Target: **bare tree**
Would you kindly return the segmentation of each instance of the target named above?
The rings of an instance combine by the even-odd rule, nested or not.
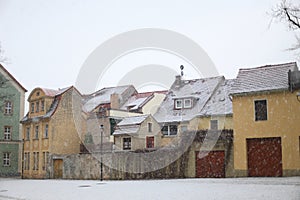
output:
[[[0,103],[0,113],[2,109],[3,111],[3,107],[4,105],[2,104],[2,100],[10,99],[10,98],[15,95],[11,94],[6,94],[2,91],[1,90],[2,89],[4,89],[8,87],[8,82],[11,81],[7,79],[3,76],[0,76],[0,99],[1,100]],[[7,57],[4,56],[4,52],[2,48],[1,47],[1,42],[0,45],[0,64],[2,63],[6,63],[7,61]]]
[[[299,51],[300,49],[300,5],[299,1],[298,4],[291,2],[291,0],[281,0],[272,10],[271,15],[273,19],[277,20],[286,24],[290,30],[295,32],[296,43],[291,47],[287,50],[295,50]]]

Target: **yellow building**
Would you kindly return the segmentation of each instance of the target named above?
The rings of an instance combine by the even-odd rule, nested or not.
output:
[[[296,63],[285,63],[287,64],[269,65],[261,67],[244,69],[240,69],[236,81],[234,85],[232,95],[234,131],[234,165],[236,176],[287,176],[300,175],[300,122],[300,103],[297,99],[297,94],[299,97],[299,89],[291,87],[296,84],[290,81],[288,75],[289,70],[294,71],[298,71]],[[300,72],[293,72],[299,74]],[[290,87],[293,91],[289,90]]]
[[[80,133],[77,131],[73,116],[72,106],[77,98],[81,103],[81,95],[73,86],[60,90],[54,90],[42,88],[35,88],[28,97],[29,107],[29,112],[21,121],[23,128],[24,151],[23,152],[23,178],[62,178],[63,163],[62,156],[68,154],[79,153],[80,149]]]

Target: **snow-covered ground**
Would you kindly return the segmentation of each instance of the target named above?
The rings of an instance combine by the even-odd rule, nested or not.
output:
[[[102,199],[106,200],[125,199],[135,200],[138,199],[161,200],[170,199],[174,200],[201,199],[255,199],[291,199],[300,200],[300,177],[290,177],[288,178],[247,178],[225,179],[185,179],[163,180],[124,181],[108,181],[70,180],[31,180],[9,179],[0,179],[0,199],[24,199],[33,200],[40,199],[47,200],[70,199],[75,200]]]

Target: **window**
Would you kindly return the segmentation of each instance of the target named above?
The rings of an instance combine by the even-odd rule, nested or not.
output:
[[[256,100],[255,102],[254,100],[255,108],[255,121],[262,121],[267,120],[267,101],[265,100]]]
[[[48,138],[48,124],[46,124],[45,127],[44,134],[44,138]]]
[[[31,113],[34,113],[34,103],[31,103]]]
[[[41,102],[41,111],[44,111],[45,107],[45,103],[43,99]]]
[[[177,100],[179,99],[175,100],[175,108],[177,109],[181,109],[182,107],[182,100]]]
[[[164,136],[165,135],[167,136],[172,135],[177,135],[177,129],[178,129],[177,125],[165,125],[167,126],[163,126],[163,128],[161,130]]]
[[[33,166],[33,170],[38,170],[39,168],[39,152],[33,152],[33,160],[34,158]]]
[[[27,127],[26,130],[26,135],[25,140],[30,140],[30,127]]]
[[[191,108],[192,107],[192,103],[191,99],[184,99],[184,108]]]
[[[152,123],[148,123],[148,132],[152,132]]]
[[[131,138],[123,138],[123,150],[131,150]]]
[[[35,126],[35,138],[33,139],[38,139],[39,137],[39,126]]]
[[[24,170],[29,170],[30,168],[30,153],[29,152],[25,152],[24,155]]]
[[[12,108],[13,106],[11,101],[6,101],[5,103],[4,114],[8,115],[11,114],[12,114]]]
[[[218,120],[211,120],[210,123],[210,129],[213,130],[218,130]]]
[[[39,112],[39,102],[36,102],[36,112]]]
[[[4,140],[11,140],[11,132],[12,128],[8,126],[5,126],[4,129]]]
[[[48,165],[49,152],[43,152],[43,164],[42,169],[45,170],[47,169]]]
[[[152,137],[146,137],[146,148],[154,148],[154,136],[150,136]]]
[[[7,167],[10,166],[10,153],[6,152],[4,153],[3,154],[3,166]]]
[[[39,96],[40,94],[39,90],[36,94],[36,96]]]

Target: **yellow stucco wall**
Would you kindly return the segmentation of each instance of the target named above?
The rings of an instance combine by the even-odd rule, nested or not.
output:
[[[296,92],[293,93],[287,91],[283,92],[278,92],[274,93],[240,96],[233,96],[233,105],[234,139],[234,168],[238,170],[247,170],[247,165],[246,138],[281,137],[282,145],[282,162],[283,170],[287,169],[300,170],[300,164],[299,139],[300,135],[300,103],[296,97]],[[265,98],[267,101],[268,119],[265,121],[255,121],[255,117],[254,100],[264,100]]]
[[[61,99],[55,112],[51,117],[43,120],[34,120],[28,123],[23,123],[24,153],[30,152],[30,166],[29,170],[24,170],[23,174],[25,178],[45,178],[46,173],[46,169],[42,169],[43,163],[43,152],[49,152],[50,155],[55,155],[74,154],[79,153],[80,147],[80,139],[79,135],[83,133],[78,133],[76,128],[72,110],[73,103],[74,97],[80,97],[80,96],[75,89],[71,88],[61,96]],[[33,170],[33,162],[34,164],[33,152],[39,152],[39,170]],[[39,125],[39,135],[38,139],[35,139],[35,127]],[[26,135],[27,127],[30,127],[30,139],[26,141]],[[48,123],[48,138],[44,138],[45,127]],[[29,100],[29,105],[32,101],[36,101],[36,98],[33,94]],[[42,115],[41,113],[34,113],[34,117],[39,114]],[[42,94],[41,92],[39,98],[43,98]]]
[[[228,115],[226,116],[218,116],[200,117],[196,117],[190,122],[189,127],[190,130],[195,130],[195,127],[197,127],[197,130],[203,130],[210,129],[210,121],[213,120],[218,120],[218,130],[229,129],[233,129],[233,119],[232,115]]]
[[[155,93],[154,92],[154,97],[148,102],[147,103],[143,108],[142,110],[143,114],[149,114],[154,115],[162,102],[164,99],[166,95],[165,94]]]

